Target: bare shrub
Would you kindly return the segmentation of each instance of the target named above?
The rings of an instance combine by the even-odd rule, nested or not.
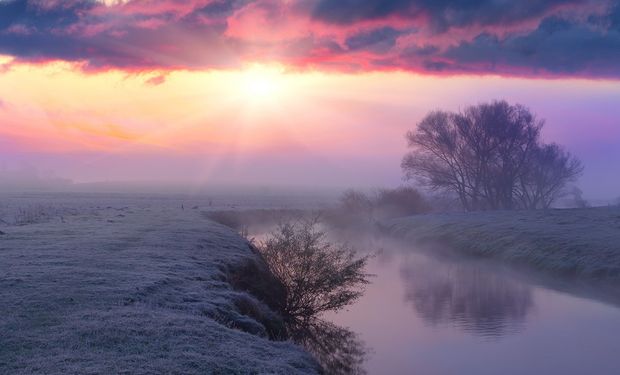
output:
[[[402,186],[395,189],[382,189],[378,190],[374,202],[375,211],[378,218],[388,218],[399,217],[428,212],[430,211],[430,206],[428,202],[418,190],[412,187]]]
[[[229,274],[231,281],[237,289],[248,291],[280,316],[286,332],[281,331],[279,318],[266,314],[255,305],[244,300],[238,302],[237,307],[242,314],[250,316],[263,324],[269,337],[276,340],[289,338],[306,348],[319,362],[327,374],[365,374],[362,365],[366,357],[366,347],[354,332],[321,319],[321,314],[327,311],[337,311],[352,303],[362,295],[364,285],[368,283],[369,274],[364,272],[369,257],[356,257],[354,250],[347,245],[328,242],[326,233],[320,230],[319,215],[296,210],[275,210],[220,211],[204,212],[205,216],[215,221],[228,226],[247,236],[248,228],[277,228],[270,232],[263,241],[252,241],[251,249],[259,253],[267,266],[269,272],[260,271],[261,267],[256,264],[250,264]],[[364,195],[355,193],[350,195],[351,208],[367,210],[370,199]],[[252,329],[256,328],[228,319],[223,322],[240,329]]]
[[[363,286],[368,283],[369,274],[364,271],[370,256],[357,257],[354,250],[347,245],[331,243],[327,240],[325,232],[318,229],[317,219],[283,223],[263,241],[258,242],[258,248],[273,275],[284,285],[286,292],[286,300],[283,307],[284,320],[302,322],[313,318],[327,311],[337,311],[357,300],[363,293]]]
[[[352,230],[354,235],[360,230],[372,231],[379,220],[401,217],[423,213],[431,212],[431,204],[422,193],[412,186],[402,186],[393,189],[387,188],[378,189],[372,196],[358,190],[350,189],[345,191],[340,198],[339,205],[324,216],[326,220],[332,228],[345,233]]]
[[[363,295],[363,288],[371,275],[364,271],[370,256],[357,257],[353,249],[346,245],[328,242],[325,233],[318,228],[318,218],[282,224],[265,239],[256,245],[272,273],[285,289],[285,297],[281,307],[281,313],[291,337],[312,352],[328,374],[350,374],[363,373],[362,366],[366,352],[363,344],[353,332],[320,319],[321,314],[327,311],[337,311],[354,302]]]
[[[348,189],[340,196],[338,206],[331,210],[328,210],[324,216],[325,221],[333,228],[338,230],[349,229],[353,227],[357,228],[370,225],[373,221],[373,202],[368,195],[361,191],[353,189]]]
[[[342,210],[349,214],[366,216],[370,214],[372,211],[373,202],[365,193],[358,190],[353,189],[349,189],[344,192],[340,198],[340,205]]]

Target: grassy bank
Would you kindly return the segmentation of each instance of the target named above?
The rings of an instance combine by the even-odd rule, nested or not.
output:
[[[527,211],[514,211],[437,214],[421,215],[393,220],[385,223],[387,232],[412,242],[441,244],[472,255],[491,257],[529,266],[559,274],[620,282],[620,208],[591,208],[585,209]]]
[[[0,373],[23,374],[37,373],[54,374],[76,373],[83,374],[119,373],[144,374],[244,374],[249,373],[310,374],[319,372],[318,365],[305,351],[288,341],[275,341],[282,322],[269,306],[269,296],[245,291],[257,281],[243,279],[248,274],[260,278],[261,268],[247,243],[223,226],[204,219],[198,211],[171,207],[118,205],[107,203],[99,208],[67,214],[61,218],[25,225],[4,225],[0,237],[0,361]]]

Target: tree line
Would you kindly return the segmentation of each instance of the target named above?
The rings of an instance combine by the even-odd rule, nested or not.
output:
[[[557,143],[544,143],[540,135],[545,121],[540,120],[527,108],[521,105],[512,105],[503,100],[468,107],[458,112],[434,111],[425,116],[415,129],[405,135],[411,151],[406,154],[401,164],[406,180],[416,180],[431,190],[447,192],[456,196],[465,210],[529,209],[548,208],[567,191],[567,186],[583,173],[583,165],[579,160]]]

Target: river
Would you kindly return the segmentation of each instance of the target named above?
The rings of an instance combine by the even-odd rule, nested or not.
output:
[[[375,275],[364,296],[345,311],[327,315],[327,319],[357,333],[370,351],[364,366],[370,374],[473,375],[496,374],[575,374],[620,375],[620,308],[614,304],[589,297],[586,288],[570,286],[570,282],[548,280],[517,271],[497,262],[452,256],[436,256],[388,241],[378,241],[367,247],[383,248],[369,263],[369,271]]]

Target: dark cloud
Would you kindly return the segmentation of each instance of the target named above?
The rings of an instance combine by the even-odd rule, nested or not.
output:
[[[175,27],[166,27],[155,30],[127,29],[121,38],[106,34],[82,38],[78,36],[45,34],[40,33],[28,35],[13,34],[0,36],[0,54],[16,55],[20,60],[35,61],[45,61],[55,59],[70,61],[86,61],[86,69],[115,68],[135,69],[184,68],[193,69],[207,67],[224,67],[234,65],[235,61],[234,53],[230,52],[230,46],[224,45],[218,33],[210,33],[205,28],[198,45],[193,36],[182,35]],[[211,51],[218,51],[215,53],[206,53],[197,47],[208,45]],[[172,48],[179,43],[185,43],[189,46],[193,44],[194,48]]]
[[[134,12],[128,15],[119,12],[118,19],[124,21],[115,23],[106,18],[106,14],[95,10],[102,10],[104,6],[99,2],[83,0],[72,0],[51,2],[47,0],[0,0],[0,54],[12,55],[22,60],[41,61],[56,59],[68,61],[86,61],[86,68],[121,68],[134,69],[224,67],[235,63],[234,45],[226,45],[222,35],[226,24],[215,22],[206,24],[192,17],[197,12],[206,12],[205,8],[199,8],[179,20],[171,10],[155,14]],[[222,11],[229,6],[234,8],[239,1],[227,1],[232,5],[225,5],[223,0],[212,3],[210,11]],[[158,22],[157,27],[141,26],[140,22]],[[210,53],[205,53],[200,47],[207,49]]]
[[[89,47],[76,37],[71,35],[64,30],[78,23],[82,13],[98,5],[92,1],[72,1],[60,2],[50,5],[44,1],[26,0],[6,0],[0,2],[0,53],[13,55],[23,59],[39,59],[58,58],[72,60],[85,57]]]
[[[405,58],[412,57],[419,57],[432,56],[436,54],[440,51],[439,47],[432,45],[425,45],[421,46],[417,45],[413,45],[405,48],[402,53],[401,56]]]
[[[78,0],[60,1],[52,3],[41,0],[4,0],[0,2],[0,30],[4,30],[9,29],[14,26],[22,26],[33,29],[48,30],[54,28],[62,28],[73,24],[78,21],[80,14],[98,5],[95,1],[85,0]]]
[[[503,38],[487,33],[482,34],[471,41],[465,41],[445,51],[441,56],[451,62],[444,69],[505,73],[513,71],[532,74],[545,73],[564,75],[585,75],[620,77],[620,30],[616,29],[615,13],[610,13],[607,24],[610,28],[600,28],[597,24],[586,23],[554,17],[545,18],[534,31],[524,35],[510,35]]]
[[[384,53],[390,50],[396,43],[398,37],[406,32],[395,29],[391,27],[382,27],[358,33],[347,38],[345,42],[348,49],[354,51],[363,49],[372,51],[376,53]]]
[[[412,1],[408,0],[319,0],[312,14],[313,18],[331,23],[342,24],[348,24],[366,20],[371,20],[383,18],[394,15],[398,15],[403,17],[415,15],[419,13],[412,5]]]
[[[501,0],[319,0],[313,12],[313,18],[330,23],[341,24],[348,24],[361,21],[382,19],[390,17],[403,18],[423,18],[434,31],[445,31],[452,27],[460,27],[472,25],[484,26],[513,24],[541,17],[560,6],[582,4],[584,0],[509,1]]]
[[[234,11],[241,8],[245,5],[251,1],[244,0],[216,0],[196,9],[193,13],[200,14],[204,14],[210,16],[227,16],[231,15]]]

